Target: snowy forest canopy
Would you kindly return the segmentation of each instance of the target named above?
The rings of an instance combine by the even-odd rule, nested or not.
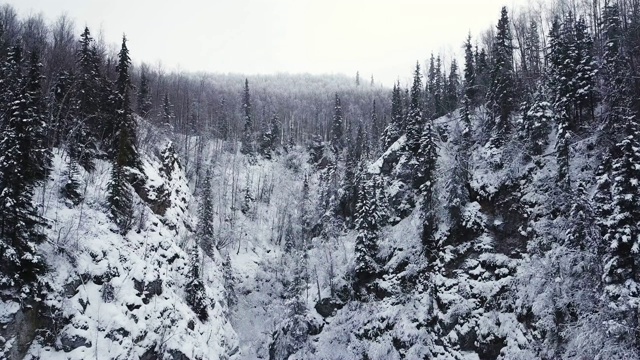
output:
[[[636,359],[640,357],[640,12],[639,0],[595,1],[556,3],[548,13],[529,9],[513,16],[505,6],[498,14],[497,25],[477,38],[463,39],[463,61],[444,64],[443,56],[432,54],[425,63],[416,62],[412,83],[386,89],[359,77],[298,75],[256,76],[167,73],[146,65],[133,67],[125,36],[117,53],[63,16],[50,25],[37,15],[20,20],[10,5],[0,8],[0,358],[211,359]]]

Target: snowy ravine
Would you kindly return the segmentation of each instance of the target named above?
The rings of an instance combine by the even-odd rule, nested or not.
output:
[[[46,231],[49,240],[38,249],[45,258],[48,270],[41,280],[46,297],[26,304],[23,311],[15,301],[0,302],[0,358],[24,359],[227,359],[238,350],[238,339],[227,318],[220,258],[216,251],[216,259],[204,257],[202,266],[207,295],[211,299],[208,321],[202,323],[186,303],[184,290],[187,277],[189,256],[185,251],[193,242],[192,192],[180,164],[163,155],[169,142],[163,142],[143,156],[145,174],[148,179],[143,191],[145,201],[134,194],[134,228],[122,237],[106,211],[106,187],[110,177],[110,162],[98,161],[95,170],[90,173],[80,172],[82,203],[74,205],[59,194],[66,181],[67,154],[59,149],[54,149],[54,165],[48,182],[38,190],[36,198],[48,223]],[[36,311],[46,316],[35,316]]]
[[[420,194],[412,187],[405,135],[359,169],[359,175],[379,181],[385,215],[379,231],[376,256],[380,269],[364,291],[355,285],[357,231],[336,214],[347,168],[341,159],[332,171],[329,145],[279,148],[268,158],[240,154],[236,145],[219,140],[181,136],[173,148],[164,140],[142,151],[147,183],[135,198],[134,226],[124,237],[107,215],[105,193],[110,171],[110,163],[100,160],[92,173],[81,172],[83,202],[74,206],[58,193],[67,180],[65,151],[56,150],[51,178],[35,197],[48,221],[48,241],[39,248],[50,268],[42,280],[46,297],[23,307],[9,300],[0,304],[0,358],[19,359],[223,359],[235,360],[332,359],[465,359],[536,359],[553,347],[541,333],[555,326],[556,311],[584,298],[589,279],[569,275],[589,262],[555,244],[568,220],[561,210],[565,205],[555,183],[557,163],[523,156],[516,138],[497,150],[474,138],[469,159],[468,197],[461,212],[463,227],[452,231],[447,202],[460,148],[461,125],[457,112],[434,120],[439,135],[437,173],[434,190],[439,195],[436,209],[437,227],[432,253],[426,255],[422,241],[423,219]],[[194,245],[197,205],[202,201],[199,188],[207,169],[210,173],[214,230],[217,249],[202,258],[201,270],[209,301],[207,321],[200,320],[184,300],[190,260],[187,250]],[[579,144],[570,171],[573,179],[588,181],[596,166],[600,149],[587,141]],[[597,327],[587,322],[566,330],[568,349],[582,347],[587,354],[593,352],[583,341],[583,333],[597,340]],[[479,129],[486,115],[482,107],[473,111],[472,126]],[[545,151],[553,152],[555,132],[549,133]],[[193,159],[182,167],[177,158]],[[34,317],[35,310],[47,316]]]

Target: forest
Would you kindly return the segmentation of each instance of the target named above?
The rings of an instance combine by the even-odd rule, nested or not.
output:
[[[415,62],[411,83],[383,87],[373,77],[299,74],[255,75],[176,72],[132,60],[126,35],[116,47],[65,15],[49,23],[41,13],[21,18],[11,5],[0,5],[0,359],[382,359],[640,359],[640,0],[561,0],[497,10],[495,26],[460,40],[460,55],[430,53]]]

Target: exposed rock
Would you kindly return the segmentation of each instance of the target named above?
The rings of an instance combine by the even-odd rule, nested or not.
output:
[[[64,332],[59,338],[59,345],[58,349],[60,349],[66,352],[70,352],[82,346],[91,348],[92,344],[90,340],[78,334],[69,334],[68,332]]]

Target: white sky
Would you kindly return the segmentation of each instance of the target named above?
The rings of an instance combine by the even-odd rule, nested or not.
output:
[[[42,12],[49,21],[65,12],[76,21],[78,27],[88,25],[95,36],[102,27],[107,42],[119,44],[122,34],[126,33],[133,62],[143,61],[155,65],[160,61],[165,70],[177,70],[243,73],[247,74],[284,72],[343,73],[353,77],[358,70],[363,81],[368,81],[372,73],[376,82],[389,86],[398,78],[404,83],[408,80],[416,60],[424,64],[431,51],[450,54],[462,52],[462,44],[469,30],[474,36],[497,23],[502,5],[512,7],[527,0],[171,0],[7,0],[22,16]]]

